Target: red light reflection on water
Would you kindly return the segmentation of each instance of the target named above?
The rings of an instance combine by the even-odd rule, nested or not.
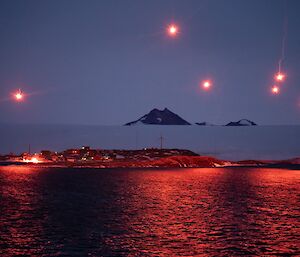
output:
[[[287,247],[295,246],[294,241],[285,242],[286,236],[280,237],[281,233],[286,233],[285,228],[290,231],[286,234],[295,233],[295,226],[292,233],[290,224],[300,224],[296,217],[290,219],[288,223],[281,214],[282,210],[294,216],[297,212],[297,198],[294,192],[299,192],[300,187],[294,179],[298,177],[299,183],[300,171],[290,176],[289,171],[282,173],[282,170],[244,170],[240,171],[227,169],[191,169],[187,170],[147,172],[146,174],[133,174],[138,181],[124,197],[130,199],[129,204],[125,206],[124,213],[127,224],[128,230],[141,236],[140,240],[136,240],[132,247],[151,252],[153,244],[158,254],[171,256],[186,255],[193,256],[205,253],[216,256],[221,252],[230,257],[235,254],[249,254],[254,250],[256,254],[263,255],[263,245],[269,245],[271,252],[294,252]],[[126,244],[131,242],[121,237],[114,242]],[[136,214],[130,219],[126,218],[131,212]],[[288,203],[285,197],[289,197]],[[292,186],[287,181],[292,182]],[[293,193],[289,190],[293,188]]]
[[[0,166],[0,192],[1,204],[0,233],[2,242],[6,242],[8,246],[1,249],[3,256],[18,256],[20,255],[37,256],[38,251],[42,249],[37,240],[42,233],[42,220],[38,220],[38,215],[34,215],[38,210],[37,208],[39,200],[35,192],[36,186],[36,182],[35,178],[42,169],[38,170],[32,167],[25,166],[19,165],[21,166]]]
[[[125,255],[129,253],[133,256],[154,253],[159,256],[196,256],[204,253],[210,256],[221,256],[252,255],[263,256],[266,252],[270,255],[289,255],[296,254],[298,248],[296,241],[300,224],[299,218],[298,197],[300,193],[300,171],[268,169],[249,169],[245,168],[156,170],[57,170],[46,170],[24,166],[20,167],[0,167],[1,212],[0,221],[0,233],[4,248],[1,250],[11,255],[26,254],[30,256],[40,256],[49,254],[49,248],[54,256],[66,251],[78,252],[85,256],[91,251],[97,256],[108,256],[114,253]],[[52,242],[61,242],[62,238],[68,238],[67,245],[63,243],[59,245]]]

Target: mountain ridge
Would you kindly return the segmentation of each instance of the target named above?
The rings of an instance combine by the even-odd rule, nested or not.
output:
[[[192,125],[192,123],[190,123],[175,113],[171,111],[167,108],[160,110],[156,108],[154,108],[148,113],[142,116],[138,119],[124,124],[125,126],[140,125]],[[256,126],[258,125],[254,122],[248,119],[241,119],[237,121],[232,121],[224,125],[219,125],[222,126]],[[212,123],[206,122],[196,122],[195,125],[202,126],[216,126],[218,125]]]
[[[165,108],[162,110],[160,110],[156,108],[153,108],[149,113],[144,115],[138,119],[134,121],[126,123],[125,126],[129,126],[141,124],[148,125],[190,125],[192,124],[188,122],[182,118],[178,115],[171,111],[167,108]]]

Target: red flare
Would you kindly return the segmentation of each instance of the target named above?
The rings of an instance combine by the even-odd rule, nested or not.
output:
[[[178,30],[179,32],[178,26],[174,25],[176,24],[171,24],[170,26],[169,24],[167,31],[169,35],[174,37],[175,36],[178,34]]]
[[[24,97],[24,95],[20,89],[14,94],[14,96],[16,101],[22,101]]]
[[[283,82],[284,81],[286,76],[285,75],[285,74],[279,72],[279,74],[278,72],[275,76],[276,81],[281,82]]]
[[[271,90],[272,90],[272,93],[275,94],[279,94],[280,92],[280,88],[278,86],[274,85]]]
[[[209,80],[206,80],[202,82],[202,88],[206,90],[209,90],[211,88],[212,84],[213,83]]]

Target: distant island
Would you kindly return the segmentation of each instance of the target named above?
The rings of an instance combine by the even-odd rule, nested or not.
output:
[[[88,146],[84,146],[80,148],[68,149],[61,152],[55,152],[47,150],[32,154],[26,152],[22,154],[18,155],[11,154],[0,156],[0,165],[29,165],[49,167],[71,167],[86,168],[90,167],[95,168],[205,168],[237,166],[266,167],[275,167],[296,168],[300,168],[300,158],[278,161],[267,161],[247,160],[234,162],[232,161],[220,160],[216,158],[208,156],[202,156],[188,150],[178,149],[167,149],[147,148],[139,150],[114,150],[92,149]]]
[[[137,125],[141,124],[148,125],[190,125],[192,124],[188,122],[182,118],[178,115],[166,108],[164,110],[160,110],[155,108],[156,109],[151,110],[149,113],[134,121],[124,124],[127,126]]]
[[[144,115],[138,119],[137,120],[126,123],[125,126],[142,125],[192,125],[192,124],[173,112],[166,108],[162,110],[156,108],[152,110],[149,113]],[[258,125],[254,122],[250,120],[246,119],[242,119],[238,121],[232,121],[224,125],[225,126],[254,126]],[[201,126],[214,126],[216,125],[208,122],[197,122],[194,124]]]

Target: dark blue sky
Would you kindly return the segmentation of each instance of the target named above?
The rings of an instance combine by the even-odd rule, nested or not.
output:
[[[287,0],[288,36],[284,69],[288,74],[288,78],[281,91],[281,95],[274,96],[269,93],[280,56],[284,15],[284,0],[151,0],[60,1],[22,1],[0,0],[0,122],[16,123],[113,124],[122,124],[136,119],[154,108],[162,108],[167,107],[191,122],[207,121],[219,124],[243,118],[248,118],[260,124],[300,124],[300,14],[300,0]],[[20,87],[27,93],[31,93],[22,104],[7,99],[10,93]],[[174,20],[180,27],[180,35],[176,38],[170,39],[164,33],[167,25]],[[209,77],[214,80],[214,88],[209,92],[202,92],[198,86],[199,82]]]

